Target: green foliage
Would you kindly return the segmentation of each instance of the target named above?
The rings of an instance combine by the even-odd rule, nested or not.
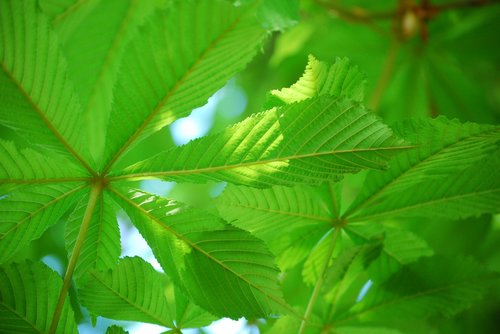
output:
[[[420,6],[408,2],[399,8],[373,3],[351,9],[348,1],[299,1],[151,0],[0,0],[0,332],[76,333],[78,324],[110,319],[152,323],[165,327],[165,333],[179,333],[186,328],[201,328],[220,318],[245,318],[265,333],[346,333],[496,332],[487,315],[498,313],[498,254],[500,197],[500,127],[475,122],[499,122],[493,106],[500,105],[488,72],[495,62],[485,55],[481,67],[460,69],[454,61],[446,65],[440,57],[466,63],[453,40],[481,32],[495,17],[486,10],[477,10],[457,26],[457,4]],[[204,104],[230,80],[246,92],[249,114],[239,119],[226,110],[228,102],[219,96],[212,133],[176,147],[168,134],[169,126]],[[161,267],[161,272],[139,257],[122,256],[119,222],[129,221],[139,230]],[[146,191],[139,181],[150,179],[175,183],[175,190],[168,196]],[[62,257],[62,278],[40,260],[47,255]],[[362,23],[377,31],[391,30],[391,37],[361,30],[347,21]],[[128,333],[110,320],[100,329],[109,333]],[[449,235],[466,226],[476,242]],[[481,92],[466,78],[469,74],[484,78]],[[222,194],[207,195],[214,182],[225,182]],[[377,20],[391,17],[392,27]],[[463,330],[452,321],[464,321]],[[451,248],[443,246],[454,237]]]
[[[0,272],[0,294],[1,298],[0,303],[0,331],[4,333],[46,333],[51,325],[51,319],[56,307],[58,296],[60,292],[62,284],[61,278],[53,271],[44,264],[35,262],[26,262],[21,264],[14,263],[1,267]],[[66,300],[61,309],[61,320],[58,323],[54,333],[77,333],[76,323],[72,309],[68,300]]]
[[[148,322],[174,328],[174,323],[182,327],[191,327],[207,325],[215,318],[194,305],[170,283],[165,275],[157,272],[147,263],[143,259],[136,258],[123,258],[113,270],[89,272],[88,281],[78,293],[82,302],[91,312],[115,319]]]

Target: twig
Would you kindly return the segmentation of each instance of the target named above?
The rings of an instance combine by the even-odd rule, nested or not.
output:
[[[298,334],[303,334],[307,325],[310,316],[311,316],[314,305],[321,290],[332,255],[341,229],[338,225],[334,230],[333,239],[328,250],[326,260],[322,269],[321,275],[316,283],[311,296],[305,312],[299,329]]]
[[[64,303],[79,256],[90,224],[96,203],[102,192],[103,185],[100,181],[92,185],[90,196],[77,239],[76,243],[73,249],[65,275],[62,288],[58,298],[56,306],[49,331],[47,332],[51,334],[55,333],[59,322]]]
[[[383,66],[382,72],[372,95],[368,104],[370,108],[374,111],[376,111],[379,105],[380,101],[393,73],[397,54],[399,49],[399,41],[393,39]]]

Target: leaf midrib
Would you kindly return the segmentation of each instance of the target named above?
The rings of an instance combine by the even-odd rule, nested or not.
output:
[[[380,188],[366,198],[360,203],[354,207],[350,208],[345,212],[343,216],[347,219],[354,216],[360,209],[365,208],[367,204],[371,203],[376,199],[380,197],[386,189],[397,183],[401,178],[414,170],[420,166],[433,158],[440,155],[442,152],[471,138],[486,134],[490,132],[497,132],[498,128],[493,129],[489,129],[475,134],[467,137],[462,138],[452,143],[445,145],[422,160],[419,161],[405,170],[394,178],[390,180],[386,183]]]
[[[375,218],[396,214],[407,211],[439,203],[461,199],[473,196],[484,195],[490,193],[500,192],[500,188],[494,188],[481,191],[475,191],[464,194],[446,197],[434,200],[430,200],[412,205],[407,206],[379,213],[369,215],[353,217],[348,221],[352,222],[356,222],[368,220]]]
[[[0,241],[4,239],[7,236],[13,231],[18,229],[21,225],[30,220],[39,213],[43,211],[49,207],[60,202],[62,199],[66,198],[88,186],[87,184],[83,184],[83,185],[66,192],[59,196],[46,203],[40,207],[35,210],[31,212],[25,217],[19,221],[12,227],[8,230],[0,234]]]
[[[288,211],[276,210],[268,208],[263,208],[256,206],[252,206],[240,204],[236,204],[229,202],[228,202],[230,206],[246,209],[249,209],[257,211],[266,212],[275,214],[288,216],[297,217],[324,222],[328,222],[329,224],[332,220],[332,219],[328,217],[324,217],[313,215],[303,214],[299,212],[292,212]],[[220,201],[220,203],[225,203],[222,201]]]
[[[140,305],[139,305],[132,300],[131,300],[124,296],[118,291],[114,289],[111,285],[107,284],[107,282],[103,281],[100,276],[96,275],[96,273],[94,272],[90,272],[91,277],[92,276],[111,292],[129,305],[132,306],[138,310],[142,313],[158,321],[158,324],[160,324],[166,327],[173,328],[173,324],[169,324],[163,321],[163,319],[159,318],[154,314],[150,313]]]
[[[404,146],[378,147],[362,149],[338,150],[324,152],[303,154],[289,156],[257,161],[246,162],[229,165],[181,170],[172,170],[156,172],[152,172],[134,173],[114,176],[110,176],[109,180],[117,180],[167,176],[174,176],[190,174],[194,174],[207,173],[228,170],[245,167],[250,167],[269,163],[318,157],[329,155],[337,155],[353,153],[373,152],[382,151],[398,150],[413,149],[415,146],[402,145]]]
[[[19,313],[14,309],[9,306],[8,304],[1,302],[0,301],[0,305],[4,307],[9,311],[15,315],[20,319],[31,326],[36,332],[40,334],[45,334],[37,328],[35,324],[34,324],[30,321],[26,317]]]
[[[237,16],[233,23],[211,42],[209,46],[201,53],[195,61],[175,84],[167,93],[154,109],[146,118],[141,125],[127,141],[114,155],[105,166],[103,170],[103,174],[107,174],[115,163],[140,136],[142,132],[146,129],[149,124],[170,100],[172,96],[176,93],[198,65],[206,56],[209,52],[215,48],[225,36],[237,26],[241,19],[247,13],[243,10],[240,15]]]
[[[259,287],[248,280],[243,276],[239,274],[227,266],[222,262],[212,256],[193,242],[164,223],[157,217],[151,214],[112,187],[108,187],[108,190],[112,192],[118,196],[134,209],[138,211],[142,214],[150,219],[155,222],[174,236],[179,239],[185,242],[191,247],[210,260],[214,262],[230,273],[250,286],[254,289],[260,292],[268,298],[272,300],[276,303],[285,308],[293,314],[300,317],[295,310],[274,296],[270,295]]]
[[[0,184],[38,184],[57,183],[76,182],[80,182],[91,181],[92,179],[93,178],[85,177],[67,177],[63,178],[52,178],[30,179],[14,179],[10,178],[6,179],[0,179]]]
[[[126,31],[127,27],[130,22],[133,15],[134,4],[135,4],[134,0],[131,0],[128,7],[123,19],[121,21],[118,31],[115,35],[112,42],[111,46],[108,50],[106,54],[105,59],[98,73],[97,78],[91,90],[90,96],[87,102],[85,109],[85,113],[88,113],[92,107],[94,107],[98,92],[102,91],[101,83],[105,80],[109,68],[114,59],[114,56],[118,51],[119,46],[122,38]]]
[[[71,145],[61,134],[51,122],[45,115],[37,104],[36,104],[28,93],[21,84],[4,65],[3,62],[0,62],[0,67],[12,82],[13,82],[24,97],[32,107],[35,112],[45,124],[48,128],[58,140],[79,163],[93,176],[98,176],[95,172],[90,166],[75,150]]]

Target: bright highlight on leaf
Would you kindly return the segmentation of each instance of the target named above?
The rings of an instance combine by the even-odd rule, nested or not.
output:
[[[218,319],[229,317],[265,333],[381,333],[448,332],[477,323],[476,314],[494,314],[490,304],[498,299],[497,228],[500,199],[500,127],[461,121],[436,114],[457,115],[467,120],[468,99],[448,101],[442,96],[447,88],[436,83],[441,72],[462,79],[447,67],[431,73],[416,71],[414,94],[402,103],[394,84],[402,81],[393,71],[413,35],[420,34],[419,48],[410,53],[413,58],[438,59],[431,52],[439,40],[428,24],[445,11],[470,6],[402,3],[392,14],[385,3],[370,4],[373,8],[345,8],[333,1],[233,0],[0,0],[0,333],[77,333],[79,324],[112,334],[121,334],[131,330],[111,321],[143,322],[164,327],[166,332],[179,334],[187,328],[201,328]],[[378,79],[364,75],[364,68],[336,55],[347,54],[353,41],[363,49],[380,40],[353,33],[343,47],[333,49],[325,41],[343,36],[343,28],[329,29],[339,18],[369,25],[375,32],[391,25],[392,45]],[[229,81],[245,95],[248,108],[236,122],[231,98],[222,96],[213,107],[213,126],[206,135],[176,147],[166,127],[202,105]],[[164,274],[139,257],[121,257],[120,227],[130,223],[141,233]],[[469,224],[463,236],[452,235],[454,257],[441,256],[449,251],[435,236],[442,224]],[[138,188],[140,180],[170,182],[169,197],[152,194]],[[448,14],[470,24],[451,35],[462,36],[482,22],[480,10],[476,21]],[[401,17],[421,13],[409,35]],[[43,258],[53,259],[64,272],[61,276],[41,262]],[[477,61],[482,66],[476,77],[483,80],[493,63]],[[295,70],[306,61],[310,49],[322,57],[310,56],[302,76]],[[352,58],[363,63],[367,53],[357,49]],[[394,22],[374,27],[375,22],[388,17]],[[431,117],[410,118],[416,109]],[[483,100],[473,110],[486,114]],[[488,290],[487,303],[480,301]],[[451,321],[464,321],[453,328]],[[462,52],[452,59],[461,61]]]
[[[304,102],[278,108],[254,115],[221,133],[199,139],[181,147],[172,149],[132,166],[119,173],[128,178],[149,177],[153,176],[178,181],[192,181],[221,180],[258,187],[264,187],[276,184],[290,185],[307,182],[314,184],[327,180],[336,180],[346,173],[354,173],[366,168],[383,169],[388,158],[397,151],[410,148],[403,141],[395,137],[391,130],[361,105],[353,101],[328,97],[310,99]]]

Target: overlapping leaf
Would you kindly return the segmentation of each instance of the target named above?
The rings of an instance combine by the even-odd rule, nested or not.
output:
[[[248,230],[265,240],[277,255],[280,268],[287,269],[292,267],[306,257],[317,244],[328,234],[336,220],[335,210],[331,205],[339,200],[334,198],[335,193],[328,187],[296,187],[292,188],[284,187],[276,187],[262,190],[239,186],[230,186],[215,201],[222,217],[240,227]],[[414,261],[420,257],[432,255],[432,251],[425,242],[410,232],[402,230],[371,225],[353,225],[347,224],[343,228],[348,237],[357,245],[365,244],[374,238],[384,238],[384,244],[383,255],[377,263],[378,273],[391,273],[402,265]]]
[[[290,87],[271,91],[271,98],[268,102],[269,105],[279,105],[295,103],[306,99],[318,96],[325,95],[350,98],[356,101],[362,101],[364,97],[365,79],[363,74],[359,71],[357,67],[352,65],[347,58],[338,59],[331,65],[325,62],[318,61],[314,56],[309,55],[308,64],[302,77],[294,84]]]
[[[107,170],[132,145],[146,136],[173,122],[176,118],[186,116],[191,110],[204,104],[208,98],[238,71],[244,67],[256,53],[267,33],[258,20],[256,13],[258,7],[254,1],[248,6],[236,7],[225,1],[175,1],[164,11],[157,11],[140,30],[127,47],[127,51],[124,55],[113,94],[114,102],[110,116],[103,159]]]
[[[78,199],[85,185],[81,183],[57,183],[59,184],[35,185],[24,185],[9,189],[7,192],[0,191],[1,195],[0,200],[0,235],[0,264],[13,257],[19,250],[25,247],[33,240],[39,238],[46,229],[58,222],[61,217],[65,214]]]
[[[164,274],[155,271],[150,265],[138,257],[121,259],[117,267],[111,270],[99,271],[93,271],[88,274],[89,278],[79,294],[83,304],[93,312],[109,318],[120,320],[138,321],[152,323],[171,328],[183,328],[195,324],[199,326],[208,325],[214,318],[209,314],[202,311],[194,305],[190,305],[191,309],[186,314],[182,314],[183,309],[177,309],[177,305],[191,304],[181,293],[174,294],[174,289]],[[188,318],[194,315],[197,321]],[[189,321],[183,321],[186,317]]]
[[[330,313],[334,314],[348,305],[349,307],[356,302],[360,288],[359,283],[365,284],[367,269],[379,256],[383,248],[382,240],[375,240],[360,246],[347,249],[337,256],[334,260],[334,264],[327,271],[323,288],[325,300],[332,305]],[[346,293],[355,289],[356,295]],[[359,282],[360,275],[363,281]]]
[[[246,187],[229,185],[215,201],[221,216],[235,225],[251,232],[265,241],[276,256],[279,267],[283,270],[289,269],[305,258],[316,242],[331,228],[332,214],[329,198],[322,193],[311,187],[299,186],[291,188],[285,187],[274,187],[267,189],[257,189]]]
[[[499,213],[500,193],[500,180],[496,178],[489,178],[493,175],[497,175],[500,171],[500,154],[496,153],[495,155],[480,162],[475,166],[454,174],[440,182],[426,181],[417,186],[411,187],[397,196],[385,197],[382,205],[368,207],[351,219],[354,220],[362,220],[379,219],[387,217],[406,217],[430,217],[446,219],[460,219],[487,213]]]
[[[113,175],[125,174],[125,178],[154,176],[179,181],[188,181],[224,180],[232,183],[263,187],[279,184],[292,185],[298,182],[314,184],[329,180],[336,180],[344,173],[354,173],[367,168],[382,169],[391,155],[406,148],[403,141],[395,137],[390,129],[375,116],[358,103],[351,100],[324,96],[277,108],[251,116],[242,122],[220,133],[202,138],[191,142],[186,145],[166,151]]]
[[[106,0],[70,1],[0,0],[0,129],[12,128],[14,143],[0,140],[0,262],[5,262],[73,208],[68,220],[66,240],[71,259],[63,285],[57,275],[41,264],[11,264],[0,269],[0,332],[32,331],[47,332],[52,320],[60,334],[77,331],[68,301],[64,299],[73,276],[73,263],[82,301],[94,313],[118,319],[153,322],[174,329],[206,325],[212,318],[192,303],[196,302],[218,316],[257,318],[281,313],[297,314],[282,300],[273,259],[260,237],[279,255],[278,264],[287,270],[306,258],[306,281],[314,283],[329,264],[332,226],[342,227],[342,254],[333,253],[338,265],[327,269],[321,302],[335,304],[323,319],[333,322],[336,331],[349,333],[357,330],[336,324],[378,319],[399,311],[404,317],[453,314],[476,300],[492,276],[472,262],[425,260],[411,266],[406,265],[432,252],[422,240],[407,231],[352,224],[356,221],[401,215],[461,217],[498,211],[500,180],[491,176],[499,173],[499,128],[441,120],[409,122],[394,133],[362,105],[364,76],[344,58],[330,66],[311,57],[305,73],[294,86],[272,92],[268,104],[271,108],[217,134],[168,150],[132,166],[128,149],[201,104],[252,59],[270,30],[289,27],[296,18],[297,2],[244,0],[240,2],[201,0],[174,1]],[[234,226],[205,212],[143,192],[117,192],[118,181],[152,177],[191,182],[214,180],[272,189],[262,190],[231,186],[218,201],[219,210]],[[120,251],[114,200],[124,208],[152,248],[176,288],[140,259],[124,259],[114,268]],[[400,153],[387,172],[368,173],[368,183],[349,211],[341,219],[338,201],[329,187],[309,188],[296,183],[318,184],[366,169],[384,169],[392,153]],[[375,283],[366,298],[349,310],[354,294],[369,275]],[[290,323],[295,330],[301,319],[287,316],[272,329],[283,332]],[[405,152],[406,144],[397,135],[418,146]],[[385,328],[369,327],[374,331],[389,332]],[[318,313],[305,320],[315,323]],[[401,265],[403,269],[383,283]],[[123,329],[111,328],[107,331],[122,333]],[[90,199],[82,189],[91,188]],[[380,243],[369,244],[378,236]],[[89,271],[88,280],[80,280]]]
[[[122,0],[111,0],[107,1],[89,1],[73,4],[67,7],[53,19],[52,24],[62,40],[63,51],[68,61],[68,72],[74,82],[83,107],[83,112],[86,122],[89,141],[89,146],[94,156],[98,158],[104,149],[105,135],[113,97],[112,90],[116,80],[119,66],[128,43],[137,32],[137,28],[155,9],[158,1]]]
[[[498,162],[500,138],[500,131],[498,127],[477,125],[472,123],[461,124],[456,121],[449,121],[444,118],[434,120],[416,120],[405,124],[395,130],[418,145],[418,149],[402,153],[395,158],[388,171],[384,173],[371,173],[368,177],[362,193],[345,214],[346,218],[356,220],[395,215],[408,215],[427,216],[436,214],[450,218],[461,218],[487,212],[496,212],[500,198],[500,190],[496,179],[490,180],[488,176],[498,173],[499,164]]]
[[[228,316],[235,319],[242,316],[253,317],[262,317],[283,309],[286,305],[281,298],[277,278],[278,272],[274,265],[272,257],[262,241],[245,231],[226,224],[223,220],[215,216],[145,192],[137,191],[126,196],[114,191],[115,196],[151,247],[158,260],[167,273],[195,302],[215,315]]]
[[[37,12],[36,1],[0,1],[0,20],[3,24],[0,33],[0,104],[4,107],[0,108],[0,123],[27,137],[35,145],[43,145],[64,154],[69,154],[88,167],[84,159],[89,157],[86,148],[84,138],[78,128],[81,117],[81,110],[80,103],[66,72],[66,62],[58,47],[58,41],[56,36],[50,29],[50,25],[46,18]],[[36,50],[36,57],[33,57],[33,50]]]
[[[59,275],[43,264],[31,262],[24,263],[11,264],[0,267],[0,332],[5,333],[48,333],[51,325],[51,321],[62,285]],[[74,315],[68,299],[62,305],[62,315],[57,325],[55,334],[78,333]]]
[[[84,240],[75,270],[75,277],[80,278],[86,273],[93,269],[101,270],[114,267],[119,257],[121,249],[120,240],[120,234],[116,214],[117,210],[117,206],[107,193],[103,193],[98,199]],[[84,195],[81,199],[74,210],[68,218],[66,226],[65,237],[67,251],[70,258],[74,249],[89,200],[89,195]]]
[[[13,142],[5,141],[0,139],[0,183],[23,183],[64,182],[72,179],[77,180],[79,177],[82,181],[87,174],[82,168],[64,157],[54,156],[47,156],[29,148],[19,150]]]
[[[357,245],[361,245],[373,242],[372,240],[383,239],[383,248],[380,257],[370,265],[369,271],[372,279],[382,281],[403,266],[413,262],[422,257],[432,256],[434,252],[430,246],[423,240],[413,233],[405,229],[400,229],[392,227],[373,224],[349,224],[343,228],[347,236]]]
[[[450,316],[467,307],[474,301],[479,299],[487,287],[498,279],[498,275],[490,273],[470,259],[435,257],[421,260],[404,268],[382,284],[373,286],[361,302],[357,304],[346,314],[337,316],[332,323],[337,324],[355,321],[383,321],[389,318],[404,317],[409,320],[413,317],[421,318],[440,313],[446,316]]]

